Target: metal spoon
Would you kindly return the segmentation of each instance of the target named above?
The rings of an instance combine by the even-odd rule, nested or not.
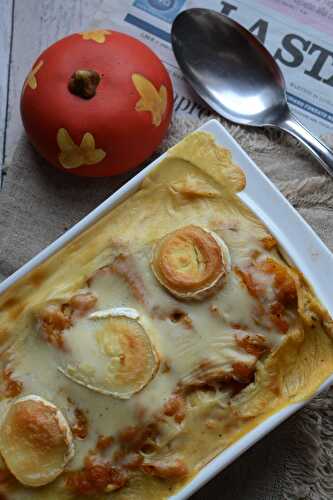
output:
[[[242,124],[260,127],[269,126],[283,129],[301,141],[319,161],[329,174],[333,175],[333,152],[302,125],[291,112],[287,104],[285,80],[275,60],[260,42],[249,32],[239,24],[226,16],[208,9],[194,8],[181,12],[175,19],[172,28],[172,45],[178,63],[188,81],[201,98],[214,110],[231,121]]]

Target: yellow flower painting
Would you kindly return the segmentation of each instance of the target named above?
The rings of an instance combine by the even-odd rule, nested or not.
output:
[[[57,133],[57,143],[60,150],[58,157],[59,161],[64,168],[69,169],[77,168],[83,165],[91,165],[99,163],[105,158],[106,154],[104,150],[100,148],[96,149],[94,136],[88,132],[83,135],[80,145],[75,144],[68,131],[64,128],[60,128]]]
[[[107,30],[104,30],[100,29],[102,30],[98,30],[83,32],[79,34],[81,34],[83,39],[86,40],[92,40],[100,44],[104,43],[106,39],[106,36],[111,34],[111,31]]]
[[[37,63],[37,64],[29,73],[26,78],[23,89],[23,93],[28,85],[33,91],[37,88],[38,84],[36,76],[38,72],[43,65],[44,64],[43,60],[42,60]]]
[[[167,107],[167,88],[162,84],[159,90],[156,89],[152,82],[143,76],[136,73],[132,75],[132,80],[135,87],[141,98],[136,104],[135,110],[139,112],[146,111],[151,112],[152,119],[152,123],[157,127],[161,124],[163,116]]]

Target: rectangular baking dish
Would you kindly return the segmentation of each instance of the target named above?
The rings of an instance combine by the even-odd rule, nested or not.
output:
[[[211,133],[217,143],[231,151],[234,162],[240,166],[246,175],[246,189],[237,195],[266,225],[279,242],[284,251],[312,285],[315,293],[333,317],[333,296],[327,276],[333,272],[333,255],[310,227],[255,164],[217,120],[210,120],[197,130]],[[188,498],[249,448],[299,409],[305,405],[307,401],[303,401],[296,404],[292,404],[271,416],[220,454],[208,464],[183,488],[176,494],[172,496],[170,500],[183,500]],[[167,154],[165,153],[145,168],[78,223],[45,249],[0,284],[0,294],[52,255],[136,190],[145,176],[151,172]],[[333,378],[333,373],[322,385],[314,396],[332,384]]]

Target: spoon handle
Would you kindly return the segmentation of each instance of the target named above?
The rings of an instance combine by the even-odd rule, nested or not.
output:
[[[333,151],[328,147],[324,144],[303,126],[293,114],[289,111],[284,119],[278,124],[280,128],[286,131],[295,137],[307,147],[312,154],[321,164],[332,177],[333,175]]]

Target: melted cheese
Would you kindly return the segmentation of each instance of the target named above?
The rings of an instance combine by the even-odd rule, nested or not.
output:
[[[0,449],[8,467],[15,477],[25,485],[35,487],[42,486],[51,482],[61,474],[66,464],[74,456],[74,451],[72,435],[67,422],[63,415],[54,405],[34,394],[21,398],[8,408],[2,424],[0,436]]]
[[[201,373],[200,364],[208,365],[207,373],[215,369],[231,373],[233,363],[240,362],[251,365],[256,361],[255,357],[247,353],[236,344],[236,331],[230,325],[239,323],[249,330],[259,333],[267,339],[267,344],[274,349],[282,342],[283,336],[276,329],[268,330],[255,324],[253,317],[256,303],[235,273],[230,270],[222,289],[212,297],[202,303],[180,302],[161,287],[150,270],[151,244],[131,256],[129,272],[140,277],[145,304],[138,303],[126,278],[113,273],[98,273],[91,279],[90,290],[97,296],[96,311],[89,316],[82,318],[66,331],[64,337],[75,359],[79,359],[91,369],[92,363],[95,370],[100,371],[102,366],[91,342],[92,334],[101,327],[97,318],[130,310],[131,317],[135,311],[145,326],[153,344],[163,360],[167,360],[171,369],[169,373],[159,373],[143,390],[126,401],[121,401],[95,393],[84,387],[80,387],[65,378],[58,370],[61,360],[70,359],[70,354],[55,350],[43,341],[38,333],[28,337],[23,345],[16,350],[17,366],[14,371],[18,379],[23,381],[26,392],[36,391],[70,411],[69,398],[88,411],[90,449],[98,435],[115,435],[125,428],[137,424],[137,411],[142,407],[146,409],[145,420],[149,421],[160,410],[179,384],[189,382]],[[169,319],[175,310],[181,310],[192,320],[190,329]],[[88,447],[79,442],[73,467],[82,466]],[[230,246],[232,262],[236,265],[241,261]],[[271,277],[267,283],[271,286]]]
[[[22,384],[21,396],[35,394],[53,403],[74,427],[76,407],[83,411],[89,424],[86,439],[75,439],[75,456],[66,467],[66,471],[81,469],[89,450],[94,449],[99,436],[117,436],[128,427],[141,427],[157,420],[169,398],[182,386],[215,374],[234,375],[235,364],[256,368],[256,379],[234,398],[232,388],[217,386],[209,391],[195,390],[185,399],[185,419],[177,422],[171,417],[160,421],[155,452],[143,454],[147,465],[159,460],[166,464],[180,458],[189,466],[189,478],[210,459],[266,416],[283,405],[311,393],[333,369],[333,347],[320,318],[328,316],[315,299],[305,301],[305,293],[312,295],[296,271],[289,269],[297,286],[298,306],[287,306],[283,314],[290,328],[284,333],[270,317],[269,307],[276,299],[274,275],[251,268],[251,278],[266,292],[261,302],[248,289],[236,270],[248,270],[256,257],[260,262],[269,257],[286,266],[276,249],[265,250],[261,242],[270,233],[234,194],[244,186],[244,175],[232,162],[228,151],[215,145],[207,134],[194,134],[171,151],[168,158],[146,179],[139,190],[33,273],[0,297],[0,317],[4,343],[3,365],[12,378]],[[125,400],[99,393],[64,376],[58,368],[79,360],[103,378],[104,372],[92,336],[108,318],[125,315],[141,324],[159,358],[159,369],[141,390]],[[150,267],[153,245],[168,233],[188,224],[198,225],[213,234],[229,258],[223,286],[212,295],[200,302],[178,300],[159,284]],[[67,350],[56,349],[42,338],[38,316],[47,304],[66,304],[77,292],[92,292],[97,299],[93,309],[85,314],[75,316],[72,325],[64,329],[63,336]],[[137,470],[126,486],[113,494],[115,498],[165,498],[180,486],[181,482],[160,481]],[[250,335],[263,339],[267,352],[260,362],[253,351],[245,349],[236,339]],[[35,498],[67,498],[61,478],[43,491],[36,493]],[[1,407],[1,419],[16,396],[8,396],[10,382],[4,378],[4,397]],[[18,486],[11,493],[13,499],[29,498],[29,491]],[[303,361],[311,358],[311,377],[304,377]],[[103,454],[110,458],[120,445],[116,443],[112,449]],[[310,327],[308,312],[317,319]]]

